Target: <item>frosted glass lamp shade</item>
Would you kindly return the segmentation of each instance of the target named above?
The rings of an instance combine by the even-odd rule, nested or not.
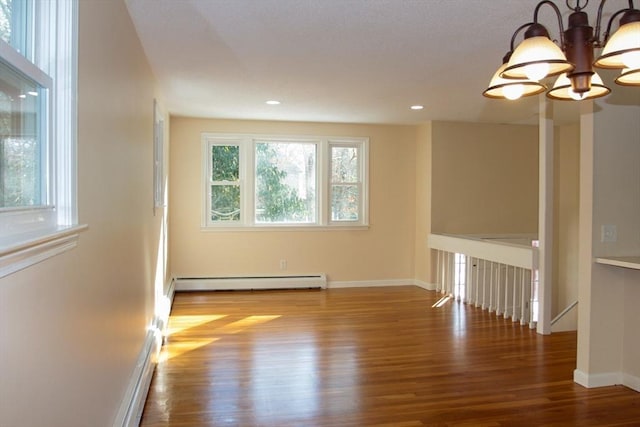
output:
[[[506,67],[507,63],[503,63],[493,76],[489,84],[489,87],[483,92],[483,96],[494,99],[505,99],[514,100],[526,96],[536,95],[546,90],[545,86],[537,82],[521,79],[505,79],[500,76]]]
[[[547,97],[556,100],[578,101],[583,100],[596,98],[604,96],[610,93],[610,89],[604,85],[603,81],[597,73],[594,73],[591,79],[591,87],[589,91],[582,93],[577,93],[573,91],[569,77],[565,74],[560,75],[557,79],[552,89],[547,93]]]
[[[619,77],[615,81],[617,84],[625,86],[640,86],[640,68],[636,69],[624,69]]]
[[[601,56],[595,61],[594,65],[601,68],[616,69],[622,69],[626,68],[633,69],[640,69],[640,22],[630,22],[621,26],[609,39],[603,49]]]
[[[546,77],[561,74],[561,73],[571,71],[574,67],[566,58],[562,50],[547,37],[543,36],[535,36],[523,40],[514,51],[501,77],[508,79],[525,79],[538,81]]]

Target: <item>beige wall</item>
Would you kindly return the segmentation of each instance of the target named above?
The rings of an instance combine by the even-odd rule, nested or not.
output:
[[[326,273],[330,281],[363,281],[413,279],[414,271],[415,211],[415,150],[416,128],[408,126],[387,126],[220,120],[212,120],[171,117],[171,188],[180,190],[173,192],[170,201],[171,268],[175,277],[202,277]],[[370,226],[368,230],[344,231],[253,231],[229,232],[201,231],[201,132],[222,132],[349,136],[364,136],[370,138]],[[278,264],[281,259],[287,259],[287,271],[281,271]]]
[[[0,280],[0,426],[50,426],[79,427],[112,425],[154,313],[153,289],[155,281],[162,211],[154,215],[152,193],[152,139],[154,80],[123,1],[80,1],[79,22],[78,177],[79,219],[90,227],[83,233],[76,248]]]
[[[470,234],[523,233],[537,233],[538,188],[538,130],[536,126],[500,125],[446,122],[433,122],[432,132],[432,231],[438,233]]]

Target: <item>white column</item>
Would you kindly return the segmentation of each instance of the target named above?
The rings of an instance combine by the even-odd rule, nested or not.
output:
[[[551,334],[552,275],[553,220],[553,196],[553,166],[554,136],[552,103],[544,97],[540,97],[539,108],[539,208],[538,223],[539,257],[538,314],[537,333],[542,334]]]

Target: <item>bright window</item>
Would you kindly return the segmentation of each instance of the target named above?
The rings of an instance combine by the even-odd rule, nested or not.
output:
[[[316,181],[316,144],[310,143],[284,142],[255,142],[255,223],[270,224],[315,224],[317,220]]]
[[[360,154],[361,150],[358,144],[343,145],[335,144],[331,144],[331,220],[341,222],[358,221],[361,214],[361,204],[363,184],[362,179],[363,174]]]
[[[269,135],[213,134],[202,134],[203,154],[203,227],[214,229],[256,227],[368,226],[366,171],[368,138],[338,138],[307,136],[298,137]]]
[[[238,145],[217,144],[211,144],[210,149],[211,168],[209,168],[210,186],[210,222],[239,222],[241,218],[240,197],[240,166],[239,162],[240,158],[239,154],[240,148]]]
[[[76,153],[75,129],[76,117],[75,106],[77,23],[77,0],[0,0],[0,277],[28,266],[71,247],[69,231],[77,232],[77,214],[75,189]]]

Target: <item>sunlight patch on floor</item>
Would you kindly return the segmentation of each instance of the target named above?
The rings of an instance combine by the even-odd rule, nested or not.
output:
[[[278,315],[257,315],[255,316],[249,316],[241,320],[234,322],[230,323],[215,330],[216,333],[229,334],[234,334],[242,331],[249,327],[268,322],[276,319],[282,316]]]
[[[220,339],[218,338],[204,338],[200,339],[185,341],[172,342],[165,345],[162,349],[158,359],[158,363],[161,363],[179,356],[187,352],[202,348]]]
[[[184,331],[194,327],[200,326],[207,323],[224,318],[227,315],[187,315],[183,316],[171,316],[168,327],[165,333],[165,336],[170,336]]]

